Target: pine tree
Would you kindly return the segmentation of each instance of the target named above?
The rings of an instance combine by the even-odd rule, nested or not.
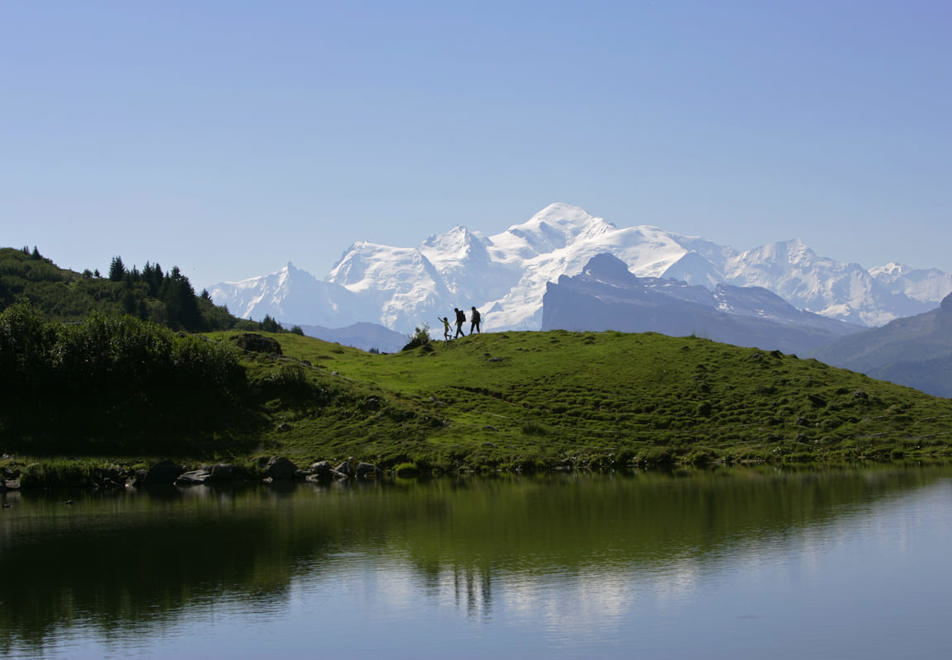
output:
[[[111,262],[109,272],[109,278],[111,281],[118,282],[123,280],[126,274],[126,269],[120,257],[116,255]]]

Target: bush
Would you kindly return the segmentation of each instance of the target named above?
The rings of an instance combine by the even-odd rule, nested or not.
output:
[[[419,472],[418,466],[412,462],[403,462],[393,468],[394,475],[401,478],[412,478],[418,476]]]
[[[169,450],[174,443],[188,443],[195,449],[196,435],[210,438],[214,429],[236,423],[246,391],[246,377],[234,350],[225,345],[181,333],[130,317],[110,317],[95,313],[81,324],[69,325],[47,322],[27,307],[17,306],[0,313],[0,371],[0,423],[6,443],[13,448],[84,453],[101,453],[115,450],[142,452]]]
[[[429,347],[431,342],[430,335],[430,327],[425,323],[422,327],[416,327],[414,333],[410,335],[408,343],[402,348],[402,351],[411,350],[420,347]]]
[[[543,436],[547,434],[547,429],[539,423],[528,421],[523,423],[521,427],[522,432],[526,435]]]

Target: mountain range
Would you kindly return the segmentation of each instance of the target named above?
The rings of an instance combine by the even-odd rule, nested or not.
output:
[[[952,276],[935,269],[915,269],[895,263],[869,269],[819,256],[800,240],[782,241],[743,251],[695,237],[684,236],[646,225],[621,228],[578,207],[555,202],[525,221],[491,237],[458,225],[443,234],[430,236],[415,247],[394,247],[363,241],[352,244],[322,281],[289,263],[277,272],[236,282],[223,282],[208,289],[214,301],[245,318],[262,318],[267,314],[285,323],[339,327],[369,320],[404,334],[425,323],[435,327],[438,319],[456,307],[477,306],[482,312],[484,330],[539,329],[543,326],[543,300],[548,283],[580,274],[593,256],[607,253],[621,260],[636,277],[674,279],[716,291],[717,286],[763,287],[797,308],[835,320],[870,327],[931,310],[952,290]]]
[[[719,284],[712,289],[668,278],[640,278],[631,273],[624,262],[608,254],[601,254],[592,258],[580,274],[571,277],[563,275],[554,283],[549,283],[544,296],[542,330],[561,329],[579,331],[657,332],[672,336],[698,336],[724,343],[794,353],[809,354],[839,338],[859,331],[857,326],[797,309],[778,296],[761,287],[741,287]]]
[[[912,387],[937,396],[952,397],[952,294],[943,299],[939,307],[928,312],[910,317],[897,319],[879,328],[869,329],[839,340],[818,351],[816,357],[829,364],[861,372],[875,378]]]

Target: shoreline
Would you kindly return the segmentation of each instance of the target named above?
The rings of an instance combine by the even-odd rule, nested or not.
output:
[[[464,465],[453,469],[425,466],[410,462],[382,467],[368,461],[315,461],[302,468],[286,457],[272,456],[233,462],[169,461],[131,461],[90,458],[34,457],[5,456],[0,462],[0,497],[11,492],[72,489],[84,491],[135,491],[140,489],[200,486],[223,488],[309,484],[388,482],[400,480],[424,480],[462,476],[480,476],[631,475],[645,472],[675,474],[687,471],[713,472],[726,469],[771,469],[787,471],[830,471],[877,468],[908,469],[952,465],[950,458],[929,455],[891,460],[860,459],[856,460],[798,460],[714,461],[702,463],[678,462],[630,463],[618,465],[575,465],[563,464],[544,466],[532,464],[507,468],[490,465]]]

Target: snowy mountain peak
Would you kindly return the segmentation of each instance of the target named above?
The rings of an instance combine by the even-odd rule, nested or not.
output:
[[[225,303],[238,315],[260,318],[265,310],[280,321],[330,326],[337,322],[374,321],[404,333],[457,307],[477,306],[484,314],[485,329],[539,329],[542,321],[542,301],[548,283],[580,274],[593,256],[606,253],[622,261],[627,272],[639,278],[674,278],[715,291],[719,285],[766,288],[800,309],[848,322],[876,325],[933,309],[952,289],[952,277],[935,269],[919,270],[893,263],[868,271],[858,264],[838,262],[815,254],[800,238],[772,243],[743,252],[696,237],[678,235],[650,225],[618,227],[576,206],[555,202],[526,220],[488,238],[461,225],[427,238],[416,247],[393,247],[365,241],[354,242],[321,283],[289,262],[279,273],[213,287],[209,290],[216,302]],[[603,259],[595,260],[609,265],[609,279],[626,275]]]
[[[789,264],[808,265],[815,260],[816,254],[799,238],[771,243],[747,251],[743,254],[756,261],[784,262]]]
[[[417,248],[429,258],[439,261],[449,258],[463,259],[475,251],[485,252],[485,239],[461,225],[457,225],[444,234],[432,234]]]
[[[596,235],[615,228],[611,224],[590,214],[582,208],[563,203],[553,203],[541,210],[524,223],[510,226],[505,232],[490,237],[492,244],[500,249],[511,253],[516,252],[522,259],[564,248],[584,235]]]
[[[874,279],[888,289],[891,293],[901,295],[917,301],[930,302],[943,298],[952,286],[952,276],[935,269],[917,269],[901,264],[890,262],[883,266],[872,268],[869,272]]]
[[[893,280],[906,274],[911,270],[908,266],[894,262],[890,262],[885,265],[871,268],[869,272],[876,278],[884,281]]]

